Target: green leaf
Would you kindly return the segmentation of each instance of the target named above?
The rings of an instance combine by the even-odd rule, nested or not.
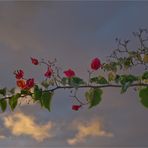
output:
[[[125,60],[123,64],[124,64],[124,68],[127,69],[130,67],[131,67],[132,62],[132,58],[130,56],[129,58],[125,58]]]
[[[117,74],[115,78],[115,82],[118,83],[120,82],[120,75]]]
[[[145,63],[148,63],[148,54],[145,54],[143,60]]]
[[[6,95],[6,88],[2,88],[4,89],[0,89],[0,94],[4,96]]]
[[[72,77],[70,80],[70,85],[78,87],[77,86],[84,84],[84,82],[81,78],[77,77]]]
[[[40,89],[36,84],[34,87],[34,93],[33,98],[36,102],[36,100],[40,100],[42,95],[42,89]]]
[[[121,75],[119,79],[119,80],[122,85],[126,85],[124,84],[128,82],[132,83],[133,83],[133,82],[138,80],[138,77],[137,77],[133,75]]]
[[[64,85],[68,84],[69,80],[68,78],[64,77],[63,77],[61,81],[62,84]]]
[[[35,101],[39,101],[40,105],[43,106],[41,98],[42,94],[42,89],[40,89],[36,84],[34,87],[34,92],[32,96],[32,97],[34,100]]]
[[[99,76],[98,79],[98,83],[101,84],[108,84],[108,82],[103,76]]]
[[[133,75],[127,75],[127,81],[131,82],[131,83],[138,80],[138,77],[137,77]]]
[[[3,99],[4,100],[0,100],[0,106],[2,111],[4,112],[6,110],[7,106],[7,101]]]
[[[148,108],[148,87],[141,89],[139,93],[140,100],[143,106],[147,108]]]
[[[128,82],[125,75],[121,75],[119,79],[120,82],[123,86],[126,82]]]
[[[110,65],[110,70],[116,72],[117,70],[117,65],[119,65],[115,62],[111,62]]]
[[[21,90],[21,94],[26,95],[31,95],[31,92],[27,90]]]
[[[93,83],[98,83],[98,77],[94,77],[90,79],[90,82]]]
[[[9,104],[12,111],[14,110],[17,105],[18,101],[18,98],[22,95],[18,93],[19,94],[17,94],[13,96],[9,99]]]
[[[121,94],[122,93],[126,92],[129,87],[133,82],[138,80],[138,77],[137,77],[133,75],[121,75],[120,77],[119,75],[119,80],[122,86],[121,90]]]
[[[108,84],[108,81],[102,76],[97,76],[99,77],[94,77],[90,79],[90,83],[91,82],[98,84]]]
[[[142,79],[148,79],[148,71],[146,71],[147,72],[144,72],[143,76],[142,74]]]
[[[86,92],[85,93],[85,97],[87,101],[88,102],[92,101],[90,99],[90,92],[88,91]]]
[[[101,89],[90,89],[89,91],[85,93],[86,100],[88,101],[90,105],[89,108],[91,108],[97,105],[101,102],[101,98],[102,94],[103,93]]]
[[[50,108],[51,104],[51,98],[52,100],[53,93],[49,92],[45,91],[47,92],[43,92],[41,98],[43,106],[44,107],[50,111],[51,111],[51,106]]]
[[[131,82],[127,81],[129,82],[127,82],[123,84],[121,89],[121,93],[125,93],[131,84]]]
[[[105,63],[102,64],[104,70],[107,71],[111,70],[110,69],[110,65]]]
[[[114,72],[110,71],[108,74],[108,81],[114,81],[116,77],[116,74]]]
[[[13,88],[8,91],[12,94],[16,93],[15,92],[15,88]]]

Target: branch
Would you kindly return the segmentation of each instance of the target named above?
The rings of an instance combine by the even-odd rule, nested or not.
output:
[[[98,88],[110,88],[108,87],[116,88],[120,88],[123,86],[119,84],[107,84],[105,85],[84,85],[76,87],[78,88],[95,88],[93,89]],[[53,92],[59,89],[68,89],[77,88],[74,86],[57,86],[57,87],[50,89],[42,91],[45,92]],[[148,88],[148,84],[142,83],[134,83],[136,84],[132,84],[128,87],[144,86],[147,86]],[[6,96],[0,99],[1,100],[2,100],[9,99],[7,100],[11,99],[11,97],[15,96],[13,95],[9,95],[11,96]],[[19,97],[23,97],[23,98],[29,95],[22,95]],[[30,93],[30,96],[34,94],[35,93]]]
[[[123,85],[113,84],[109,84],[105,85],[85,85],[77,87],[79,88],[102,88],[113,87],[118,88],[116,87],[121,88],[122,86]],[[58,89],[68,89],[77,88],[73,86],[59,86],[52,89],[46,90],[44,91],[51,91],[52,92]],[[142,83],[134,83],[136,84],[132,84],[128,87],[142,86],[148,86],[148,84]]]

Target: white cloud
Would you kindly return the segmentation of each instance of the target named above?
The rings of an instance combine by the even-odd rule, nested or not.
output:
[[[104,130],[103,131],[103,127],[101,121],[97,119],[93,119],[92,121],[86,122],[74,121],[74,123],[72,125],[72,129],[77,130],[77,132],[74,137],[67,140],[67,143],[71,145],[78,144],[76,143],[84,142],[86,141],[88,137],[98,137],[96,136],[112,137],[113,135],[113,134]]]
[[[51,122],[48,122],[48,123],[44,125],[40,125],[36,122],[34,117],[27,115],[26,115],[22,113],[16,113],[12,115],[10,115],[8,116],[3,118],[5,127],[9,129],[10,129],[11,133],[16,136],[26,135],[30,136],[36,140],[40,142],[41,142],[46,139],[49,138],[53,137],[54,135],[52,131],[52,130],[54,126],[55,125]]]

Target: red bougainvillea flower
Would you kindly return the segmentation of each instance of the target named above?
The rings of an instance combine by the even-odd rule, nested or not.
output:
[[[73,105],[72,108],[72,110],[78,111],[82,106],[83,105]]]
[[[22,89],[29,89],[33,87],[35,83],[34,84],[34,79],[28,79],[26,82],[24,79],[20,79],[16,81],[18,87]]]
[[[91,69],[96,70],[97,70],[101,67],[101,63],[100,59],[96,58],[94,58],[91,63]]]
[[[24,74],[23,70],[18,70],[14,72],[16,79],[22,79],[24,75]]]
[[[75,72],[73,70],[69,69],[66,71],[64,71],[64,73],[66,76],[66,77],[70,78],[75,76]]]
[[[48,68],[44,75],[45,77],[50,78],[53,72],[51,68],[49,66]]]
[[[39,63],[38,59],[34,58],[31,57],[32,64],[36,65],[40,64]]]
[[[34,79],[32,78],[33,79],[28,79],[26,82],[26,89],[29,89],[33,87],[35,83],[34,84]]]
[[[25,89],[26,88],[26,84],[25,80],[21,79],[16,81],[18,87],[22,89]]]

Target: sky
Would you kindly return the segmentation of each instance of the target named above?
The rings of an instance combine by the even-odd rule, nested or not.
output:
[[[24,69],[26,77],[34,77],[39,83],[43,78],[42,73],[45,68],[37,68],[32,65],[30,61],[31,56],[41,59],[52,59],[57,58],[59,66],[65,69],[71,68],[75,70],[76,74],[86,79],[91,59],[98,56],[104,62],[106,58],[116,47],[115,38],[129,39],[133,41],[130,45],[133,49],[137,47],[137,43],[135,39],[132,35],[132,31],[136,31],[140,28],[148,28],[148,22],[147,18],[148,10],[148,2],[112,1],[95,1],[91,2],[85,1],[43,1],[45,2],[37,1],[17,1],[19,2],[11,1],[0,1],[0,87],[6,86],[11,88],[16,85],[13,73],[15,69]],[[140,103],[137,93],[131,89],[126,93],[121,95],[119,90],[114,88],[106,88],[104,92],[102,101],[99,106],[92,109],[84,108],[77,112],[71,110],[72,100],[69,96],[69,91],[58,90],[53,98],[52,105],[52,111],[50,112],[41,108],[38,104],[24,105],[18,106],[13,113],[9,108],[5,113],[0,113],[0,148],[24,148],[28,147],[33,148],[56,147],[58,148],[75,147],[79,148],[84,147],[133,147],[147,147],[148,143],[147,139],[148,135],[148,121],[147,114],[148,110],[143,107]],[[135,71],[136,74],[143,71]],[[80,96],[85,97],[83,96],[80,91]]]

